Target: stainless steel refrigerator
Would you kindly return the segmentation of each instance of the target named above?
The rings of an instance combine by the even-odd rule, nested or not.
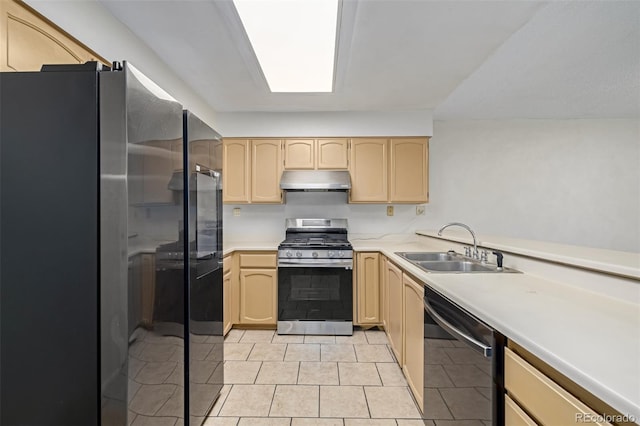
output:
[[[175,191],[170,185],[176,174],[190,176],[189,143],[185,141],[185,118],[182,105],[125,61],[111,69],[96,64],[45,66],[41,72],[0,73],[0,425],[127,425],[137,420],[154,422],[153,417],[173,417],[189,424],[188,406],[210,406],[218,395],[222,359],[212,351],[223,339],[210,326],[205,333],[191,333],[190,283],[198,281],[198,253],[192,254],[190,234],[199,230],[189,195],[195,191]],[[203,361],[216,359],[219,376],[209,375],[206,382],[190,384],[190,374],[202,366],[184,361],[196,355]],[[170,277],[164,276],[162,246],[176,246],[179,259],[172,259]],[[211,303],[205,321],[222,314],[222,308]],[[219,254],[219,248],[207,258],[209,270]],[[197,396],[210,402],[190,400]]]

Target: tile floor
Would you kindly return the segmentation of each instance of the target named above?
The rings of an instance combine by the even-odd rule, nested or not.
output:
[[[384,426],[413,426],[424,425],[401,371],[393,357],[384,331],[374,330],[355,330],[353,336],[279,336],[273,331],[232,329],[225,340],[225,385],[219,398],[205,422],[204,426],[249,425],[286,425],[357,426],[361,425]]]

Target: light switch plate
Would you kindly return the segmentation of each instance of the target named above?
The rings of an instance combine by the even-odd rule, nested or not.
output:
[[[393,216],[394,214],[394,206],[387,206],[387,216]]]
[[[416,215],[424,215],[425,213],[425,206],[421,205],[417,205],[419,206],[416,206]]]
[[[240,208],[234,208],[233,211],[233,216],[237,217],[240,216],[241,210]]]

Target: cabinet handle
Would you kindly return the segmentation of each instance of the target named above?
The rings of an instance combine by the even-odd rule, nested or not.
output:
[[[492,356],[492,347],[485,344],[462,332],[439,315],[429,303],[426,296],[423,300],[425,310],[432,318],[432,319],[446,331],[453,336],[468,344],[475,350],[479,352],[488,358]]]

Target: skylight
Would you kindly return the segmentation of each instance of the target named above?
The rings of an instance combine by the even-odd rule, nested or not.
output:
[[[338,8],[338,0],[233,0],[268,84],[271,92],[332,92]]]

